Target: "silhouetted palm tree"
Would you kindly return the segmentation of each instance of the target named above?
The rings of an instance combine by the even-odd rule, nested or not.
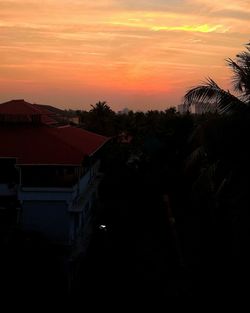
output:
[[[189,105],[189,106],[195,103],[199,103],[204,107],[210,108],[212,107],[216,109],[219,113],[232,112],[240,112],[246,108],[250,105],[250,41],[246,46],[247,51],[242,52],[237,55],[235,61],[230,58],[226,59],[227,65],[232,69],[233,73],[232,81],[233,87],[238,96],[235,96],[228,91],[221,89],[215,81],[210,78],[203,84],[196,87],[192,88],[185,94],[184,99],[185,103]]]
[[[96,132],[100,134],[110,136],[114,135],[114,127],[115,113],[109,106],[106,102],[107,101],[100,101],[95,104],[96,105],[91,105],[92,109],[89,111],[88,120],[88,129],[92,131]]]
[[[186,163],[186,169],[191,189],[191,198],[194,204],[194,214],[200,215],[202,234],[203,249],[205,253],[205,259],[211,260],[210,256],[216,260],[215,269],[218,265],[217,261],[222,260],[223,265],[232,260],[241,264],[250,258],[249,248],[241,243],[250,241],[249,229],[250,219],[248,213],[249,194],[248,181],[250,170],[249,160],[250,156],[247,144],[250,132],[250,42],[246,47],[247,51],[241,53],[236,56],[235,60],[227,59],[227,64],[233,72],[232,83],[236,96],[228,91],[221,89],[211,78],[204,84],[191,89],[185,94],[185,103],[189,105],[197,103],[208,108],[212,106],[220,113],[232,113],[234,114],[211,115],[199,124],[190,138],[190,148],[191,152]]]
[[[106,101],[100,101],[95,104],[96,105],[91,105],[92,109],[89,111],[91,112],[101,116],[109,114],[110,114],[114,115],[112,114],[114,113],[110,107],[108,106]]]

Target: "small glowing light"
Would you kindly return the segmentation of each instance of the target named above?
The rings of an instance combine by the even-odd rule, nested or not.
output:
[[[103,224],[99,226],[100,231],[101,230],[105,230],[106,231],[107,230],[107,226]]]

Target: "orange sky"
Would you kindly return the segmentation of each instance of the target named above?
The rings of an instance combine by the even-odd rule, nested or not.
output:
[[[95,1],[91,0],[0,0],[0,102],[16,98],[23,98],[28,101],[53,105],[64,108],[90,109],[90,105],[100,100],[106,100],[115,111],[126,107],[136,110],[163,109],[180,103],[186,90],[210,76],[225,88],[229,88],[230,73],[225,64],[225,58],[235,56],[250,39],[250,9],[249,0],[221,0],[217,1],[203,0],[99,0]]]

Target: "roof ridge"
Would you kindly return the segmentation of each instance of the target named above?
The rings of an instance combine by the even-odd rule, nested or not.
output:
[[[46,113],[42,112],[42,110],[35,104],[34,104],[24,101],[26,106],[27,106],[39,112],[39,114],[44,115],[48,115]]]
[[[56,132],[61,128],[56,127],[54,128],[46,128],[51,130],[52,130],[52,129],[56,131],[54,132],[55,131],[49,133],[52,134],[55,138],[56,136],[57,141],[58,139],[62,142],[70,147],[74,150],[82,155],[83,155],[83,157],[85,156],[80,149],[79,149],[73,145],[69,143],[69,142],[65,140],[57,133]]]
[[[84,129],[80,127],[76,127],[74,128],[80,129],[80,130],[92,135],[95,134],[97,136],[99,136],[105,138],[110,138],[110,137],[102,135],[98,133],[94,133],[90,131]]]

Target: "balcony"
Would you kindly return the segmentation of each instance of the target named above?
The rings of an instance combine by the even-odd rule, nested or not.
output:
[[[74,198],[74,189],[72,188],[59,188],[39,187],[20,187],[18,193],[18,199],[21,201],[72,201]]]

